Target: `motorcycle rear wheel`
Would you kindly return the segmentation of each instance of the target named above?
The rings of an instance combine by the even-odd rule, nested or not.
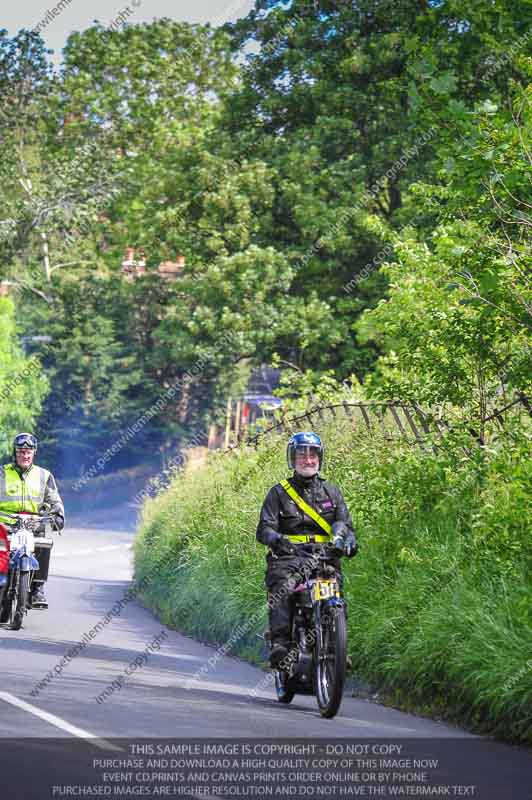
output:
[[[11,601],[9,612],[9,627],[13,630],[19,630],[22,625],[24,615],[26,608],[29,595],[29,573],[18,571],[15,577],[15,591]]]
[[[342,699],[346,675],[346,620],[344,608],[328,608],[323,614],[321,620],[321,631],[317,630],[316,645],[316,662],[315,675],[317,700],[321,716],[331,718],[337,714]]]

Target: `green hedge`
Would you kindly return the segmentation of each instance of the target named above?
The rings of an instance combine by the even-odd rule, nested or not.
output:
[[[341,486],[353,515],[360,542],[359,556],[345,564],[349,646],[355,675],[376,687],[401,706],[440,715],[511,740],[532,743],[532,640],[530,503],[532,474],[527,437],[517,435],[494,444],[491,449],[467,453],[457,442],[443,443],[438,450],[372,438],[346,421],[321,428],[327,445],[325,477]],[[260,607],[264,620],[236,640],[232,651],[258,663],[265,657],[256,634],[266,626],[263,579],[265,550],[254,538],[260,506],[267,490],[286,474],[285,438],[270,437],[260,449],[213,455],[205,467],[177,476],[167,491],[146,503],[135,547],[136,579],[146,578],[144,601],[169,625],[208,641],[222,643]]]

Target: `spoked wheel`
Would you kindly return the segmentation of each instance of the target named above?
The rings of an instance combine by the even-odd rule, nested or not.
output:
[[[342,698],[346,674],[346,623],[345,612],[343,608],[336,607],[327,609],[321,618],[321,633],[319,630],[316,640],[316,690],[318,705],[322,716],[326,718],[333,718],[338,711]]]
[[[287,688],[287,684],[288,676],[286,672],[282,671],[275,671],[275,686],[278,700],[280,703],[289,704],[293,700],[295,693]]]
[[[15,577],[15,590],[13,595],[10,600],[9,619],[9,627],[13,630],[19,630],[22,625],[24,615],[26,608],[29,595],[29,573],[18,571]]]
[[[7,586],[6,589],[1,591],[0,604],[0,623],[7,623],[9,616],[7,596]]]

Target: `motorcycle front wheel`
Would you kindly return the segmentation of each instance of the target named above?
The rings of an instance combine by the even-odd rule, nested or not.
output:
[[[296,693],[286,688],[288,677],[286,672],[282,671],[275,671],[275,685],[278,702],[285,704],[289,704],[293,699]]]
[[[315,676],[317,700],[321,716],[332,719],[337,713],[342,699],[346,675],[346,620],[344,608],[340,607],[328,608],[323,612],[316,638],[315,665]]]
[[[9,611],[9,627],[13,630],[19,630],[21,627],[29,596],[29,572],[22,572],[18,569],[15,579],[15,591],[10,601],[11,605]]]
[[[5,588],[3,595],[2,602],[0,606],[0,623],[9,623],[10,610],[9,589],[10,584],[9,583]]]

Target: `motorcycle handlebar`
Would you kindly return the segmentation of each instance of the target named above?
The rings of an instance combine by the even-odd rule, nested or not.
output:
[[[299,546],[303,551],[308,553],[317,554],[318,559],[323,560],[327,560],[331,558],[337,558],[343,555],[343,550],[338,549],[336,546],[328,543],[310,543],[306,544],[303,544]]]
[[[12,513],[0,511],[0,522],[8,527],[12,527],[15,523],[24,521],[41,524],[53,523],[54,519],[53,515],[47,514]],[[5,520],[6,517],[14,522],[9,522]]]

